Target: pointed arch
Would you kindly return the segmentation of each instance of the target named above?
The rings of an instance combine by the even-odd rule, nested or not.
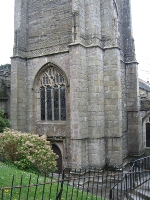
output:
[[[68,80],[66,75],[64,71],[59,67],[53,63],[48,62],[44,65],[37,73],[35,77],[33,88],[34,88],[35,97],[37,102],[36,110],[38,118],[38,120],[45,121],[66,121],[66,88],[68,85]]]
[[[37,85],[41,75],[45,72],[44,71],[50,67],[52,67],[56,69],[56,70],[60,72],[60,75],[61,73],[64,78],[65,82],[65,83],[68,88],[69,84],[68,79],[66,75],[66,74],[63,69],[56,64],[54,63],[49,62],[47,63],[40,68],[36,75],[33,83],[33,87],[32,87],[34,90]]]
[[[57,163],[57,168],[56,172],[61,172],[62,170],[62,154],[60,149],[57,144],[53,143],[52,144],[52,149],[54,153],[56,153],[57,156],[58,154],[58,158],[56,159]]]

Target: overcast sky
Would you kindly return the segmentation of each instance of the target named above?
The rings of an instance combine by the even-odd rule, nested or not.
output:
[[[149,24],[150,16],[150,0],[131,0],[132,12],[132,16],[133,34],[135,41],[135,47],[137,60],[139,63],[138,67],[139,69],[139,77],[146,81],[149,79],[150,73],[150,22]],[[10,57],[11,57],[13,53],[14,29],[13,31],[14,17],[14,0],[3,0],[5,1],[0,0],[0,28],[1,26],[0,33],[0,64],[3,64],[10,63]]]

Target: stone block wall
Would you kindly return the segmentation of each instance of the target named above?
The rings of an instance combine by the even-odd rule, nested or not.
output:
[[[27,49],[30,50],[38,49],[42,47],[45,48],[50,46],[59,45],[64,43],[68,43],[68,40],[71,44],[72,32],[72,15],[71,4],[72,3],[67,0],[59,1],[61,0],[51,1],[46,0],[42,1],[37,1],[29,0],[27,3],[27,21],[28,25],[27,32]]]

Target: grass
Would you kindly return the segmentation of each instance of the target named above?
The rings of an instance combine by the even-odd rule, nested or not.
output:
[[[9,166],[5,164],[0,162],[0,188],[3,188],[3,190],[0,190],[0,199],[5,200],[11,199],[14,200],[27,200],[25,199],[32,200],[56,200],[57,195],[60,190],[60,184],[62,183],[58,183],[56,178],[52,177],[46,178],[42,176],[38,176],[37,174],[30,173],[20,170],[19,170],[12,166]],[[63,187],[62,200],[102,200],[101,198],[97,198],[91,194],[89,192],[87,195],[87,193],[67,185],[65,183]],[[21,188],[17,188],[17,186],[24,186]],[[26,187],[27,185],[31,185],[30,187]],[[11,187],[13,182],[13,189]],[[41,184],[43,183],[49,183],[47,184]],[[15,189],[14,187],[15,185],[16,187]]]

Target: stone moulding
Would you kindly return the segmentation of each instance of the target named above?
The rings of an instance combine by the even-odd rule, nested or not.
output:
[[[120,50],[123,63],[124,62],[130,62],[134,60],[134,63],[136,59],[135,58],[133,55],[124,55],[122,52],[122,50],[120,38],[117,38],[115,41],[109,38],[105,37],[104,37],[101,39],[96,36],[93,37],[83,36],[78,40],[76,40],[72,43],[65,43],[52,46],[51,46],[52,44],[51,43],[43,44],[40,48],[40,45],[38,45],[33,48],[33,46],[27,48],[28,50],[26,51],[21,48],[17,47],[14,47],[14,53],[13,57],[17,57],[16,56],[28,59],[33,58],[45,56],[55,54],[69,52],[69,47],[75,45],[81,45],[86,48],[97,47],[101,48],[103,50],[111,49],[113,48],[117,48]]]
[[[68,44],[61,44],[63,45],[58,45],[56,46],[43,49],[39,49],[27,52],[26,55],[27,58],[31,58],[34,57],[47,55],[57,53],[69,51]]]
[[[28,51],[22,50],[22,49],[18,47],[14,47],[14,50],[13,57],[19,56],[20,57],[29,59],[31,58],[40,57],[52,54],[62,53],[65,52],[69,52],[69,46],[70,46],[74,45],[79,44],[85,47],[86,48],[95,47],[99,46],[103,50],[111,48],[120,48],[120,44],[119,39],[115,41],[113,41],[110,39],[100,39],[97,37],[92,37],[94,38],[88,37],[81,37],[79,41],[77,40],[73,43],[65,43],[53,46],[54,47],[50,46],[46,48],[41,48],[38,46],[37,45],[37,49],[30,50]]]
[[[59,53],[69,51],[68,44],[61,44],[63,45],[59,45],[52,47],[41,49],[37,49],[30,51],[23,51],[18,48],[18,50],[14,52],[16,52],[13,56],[14,57],[19,56],[24,58],[28,58],[26,59],[31,58],[44,56],[46,55]]]

